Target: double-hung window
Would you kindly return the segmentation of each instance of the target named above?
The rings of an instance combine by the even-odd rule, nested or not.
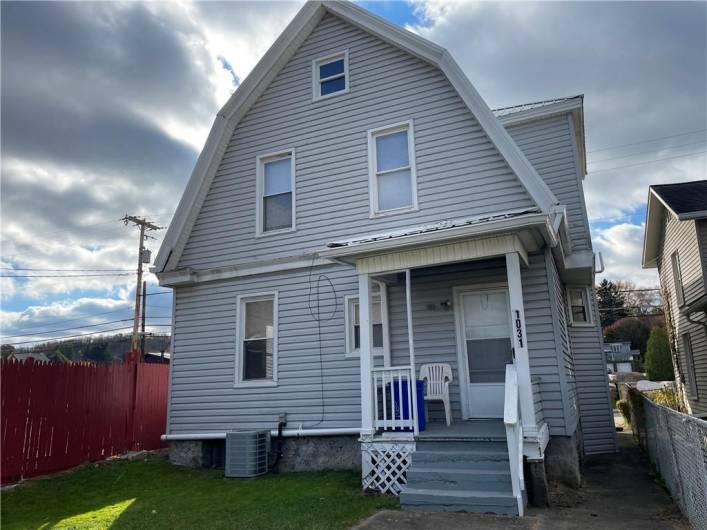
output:
[[[276,381],[277,337],[277,293],[265,293],[255,295],[239,296],[237,304],[238,310],[237,337],[237,366],[236,383],[270,383]]]
[[[289,231],[295,229],[295,154],[293,149],[284,152],[258,157],[257,162],[257,234],[261,235],[281,231]]]
[[[685,368],[688,390],[688,394],[691,399],[697,400],[699,396],[698,391],[695,370],[691,339],[689,333],[684,333],[682,336],[682,343],[685,362]]]
[[[348,93],[349,87],[348,50],[340,53],[322,58],[313,61],[313,100],[317,100],[329,97],[334,95]]]
[[[588,292],[587,289],[582,287],[583,288],[568,288],[568,302],[569,308],[570,324],[575,325],[591,325],[591,316]]]
[[[677,251],[672,254],[671,259],[674,283],[678,306],[682,306],[685,302],[684,297],[684,290],[682,277],[680,263],[679,255]]]
[[[372,288],[371,318],[373,351],[373,355],[383,355],[386,349],[389,340],[388,335],[387,300],[385,286],[374,281]],[[349,355],[358,355],[360,351],[360,304],[357,296],[347,296],[345,300],[346,318],[346,353]]]
[[[417,209],[417,194],[413,125],[410,121],[380,129],[369,131],[368,136],[371,216],[385,215]]]

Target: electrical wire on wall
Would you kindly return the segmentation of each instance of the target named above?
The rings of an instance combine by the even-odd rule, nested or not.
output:
[[[313,256],[312,263],[309,269],[308,278],[308,306],[310,314],[316,323],[320,374],[320,396],[321,408],[320,419],[315,423],[303,426],[309,428],[316,427],[324,422],[325,414],[325,399],[324,376],[323,354],[322,339],[322,324],[333,320],[337,314],[339,301],[338,293],[331,279],[326,274],[320,273],[317,277],[316,282],[315,299],[314,304],[312,299],[313,291],[313,273],[315,265],[316,256]],[[324,282],[328,283],[334,298],[334,305],[333,310],[324,317],[322,317],[321,308],[322,297],[321,296],[321,287]]]

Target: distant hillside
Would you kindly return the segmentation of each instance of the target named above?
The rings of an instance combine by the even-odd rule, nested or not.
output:
[[[35,345],[28,348],[18,348],[14,349],[10,346],[2,346],[2,358],[6,357],[13,352],[44,352],[50,359],[62,362],[71,361],[113,362],[123,360],[126,352],[130,350],[131,338],[129,334],[120,334],[118,335],[92,336],[83,338],[54,341]],[[145,338],[145,351],[170,351],[171,336],[167,335],[154,335]]]

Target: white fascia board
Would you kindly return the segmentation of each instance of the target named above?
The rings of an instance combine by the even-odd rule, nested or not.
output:
[[[215,173],[235,127],[327,11],[441,69],[540,209],[547,214],[558,201],[451,56],[445,49],[421,37],[396,26],[350,2],[329,1],[321,2],[307,2],[220,111],[177,210],[156,260],[154,270],[165,271],[176,266]]]
[[[649,189],[648,199],[646,213],[646,219],[644,231],[644,239],[642,259],[642,268],[656,268],[661,228],[661,223],[663,216],[663,212],[667,210],[670,211],[668,207],[652,189]]]
[[[481,224],[456,227],[442,231],[426,232],[394,238],[378,240],[360,244],[323,249],[317,253],[322,258],[336,259],[355,258],[368,254],[433,243],[439,243],[462,238],[481,237],[532,228],[539,228],[546,238],[546,232],[552,230],[547,214],[533,214]]]

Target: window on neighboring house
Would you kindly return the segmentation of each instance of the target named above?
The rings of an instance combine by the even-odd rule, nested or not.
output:
[[[681,272],[680,261],[678,252],[676,251],[671,256],[673,275],[674,282],[677,300],[679,306],[684,305],[684,292],[682,276]]]
[[[260,382],[270,382],[276,380],[277,335],[277,297],[274,293],[238,297],[238,356],[237,383]]]
[[[257,206],[258,218],[257,234],[261,235],[274,232],[292,230],[295,226],[295,199],[294,195],[295,181],[295,157],[294,150],[258,157],[257,164],[257,188],[258,202]]]
[[[314,100],[317,100],[339,94],[347,93],[349,89],[348,56],[348,50],[340,53],[313,61],[313,82]]]
[[[372,216],[408,211],[417,208],[416,176],[413,126],[411,121],[380,129],[369,131],[370,200]]]
[[[689,333],[682,334],[682,339],[685,361],[685,369],[688,388],[688,394],[691,399],[698,400],[698,393],[697,382],[696,378],[691,340]]]
[[[591,324],[590,307],[588,293],[586,288],[568,288],[568,294],[570,314],[570,324],[579,325],[583,324],[587,325]]]
[[[387,303],[385,286],[374,282],[372,286],[372,305],[371,310],[373,355],[383,355],[386,348],[388,330],[387,311]],[[347,354],[351,354],[358,355],[360,348],[360,306],[358,296],[346,296],[346,350]]]

